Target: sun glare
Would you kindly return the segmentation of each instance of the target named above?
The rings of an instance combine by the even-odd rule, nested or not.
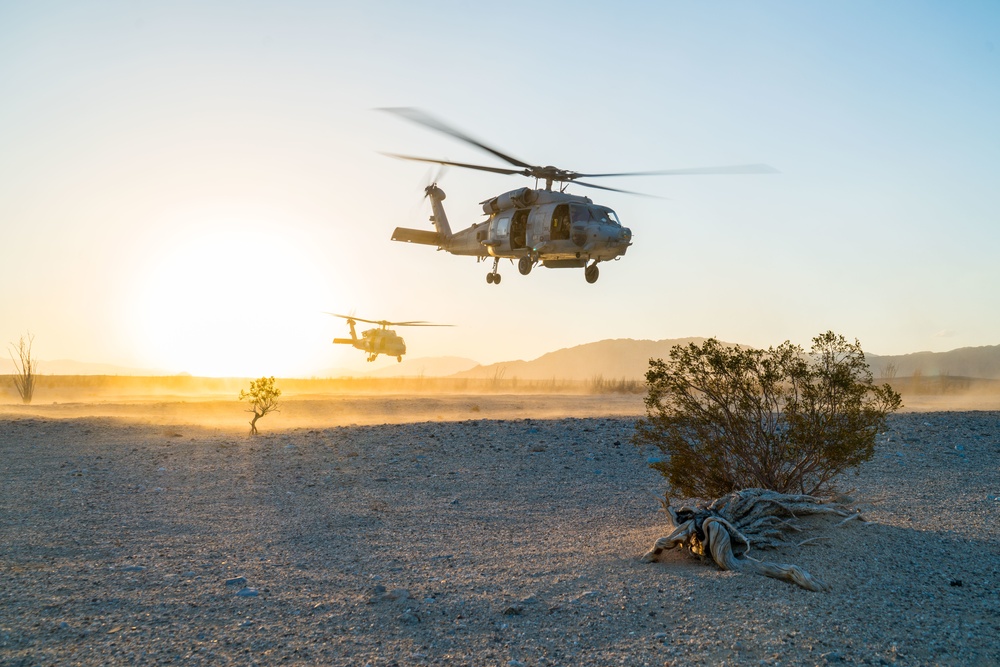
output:
[[[242,377],[308,375],[327,348],[329,325],[321,310],[332,301],[313,250],[295,241],[277,225],[239,221],[215,222],[189,226],[183,234],[178,230],[151,252],[148,265],[142,268],[135,286],[137,306],[131,314],[140,342],[139,355],[168,372],[185,372],[199,376],[237,376]]]

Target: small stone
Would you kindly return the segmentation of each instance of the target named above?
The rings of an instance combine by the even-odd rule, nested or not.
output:
[[[225,580],[225,586],[238,586],[242,587],[246,585],[247,581],[248,580],[244,577],[241,576]]]
[[[236,593],[237,596],[242,597],[257,597],[259,594],[256,588],[244,587]]]
[[[524,609],[520,606],[515,605],[513,606],[507,606],[502,613],[503,615],[508,616],[521,615]]]
[[[411,609],[407,609],[399,618],[399,622],[406,624],[415,624],[420,623],[420,619]]]
[[[127,566],[121,569],[124,572],[140,572],[146,570],[146,567],[139,565],[130,565],[132,566]]]

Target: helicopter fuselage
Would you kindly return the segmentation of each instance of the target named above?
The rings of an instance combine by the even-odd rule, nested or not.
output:
[[[402,228],[396,228],[392,240],[436,246],[440,249],[456,255],[474,256],[480,259],[494,258],[494,269],[487,277],[488,283],[500,282],[495,266],[500,258],[518,259],[519,272],[526,276],[537,262],[548,268],[585,268],[588,282],[597,280],[596,264],[623,256],[632,241],[631,231],[621,225],[613,209],[596,204],[588,197],[549,190],[522,188],[505,193],[482,203],[487,219],[455,233],[451,232],[442,203],[444,192],[433,184],[426,189],[434,214],[430,217],[436,228],[435,232]]]
[[[362,331],[360,338],[356,333],[354,320],[349,319],[351,338],[334,338],[333,343],[350,345],[367,353],[367,361],[374,361],[380,354],[397,357],[397,361],[401,361],[403,356],[406,352],[406,346],[403,338],[394,331],[383,326]]]

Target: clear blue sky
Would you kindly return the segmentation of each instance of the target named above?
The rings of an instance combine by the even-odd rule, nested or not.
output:
[[[354,311],[361,317],[448,322],[455,328],[403,330],[413,357],[453,354],[485,362],[533,358],[553,349],[604,339],[705,336],[764,347],[790,340],[807,346],[812,336],[829,329],[860,340],[866,352],[889,354],[1000,344],[1000,121],[1000,4],[991,2],[507,3],[502,7],[474,3],[174,2],[0,2],[0,282],[0,336],[5,343],[31,330],[40,359],[68,358],[199,374],[310,375],[334,367],[364,366],[360,352],[329,343],[347,329],[322,311]],[[598,284],[587,285],[580,270],[537,270],[525,278],[503,261],[501,286],[485,284],[486,264],[388,240],[394,226],[428,226],[422,191],[428,168],[379,155],[383,151],[493,164],[493,157],[373,109],[386,106],[418,106],[525,161],[581,171],[632,171],[762,162],[781,170],[777,175],[619,179],[612,185],[659,195],[663,200],[586,190],[632,228],[635,244],[621,261],[603,266]],[[453,229],[481,220],[480,200],[532,182],[451,168],[441,180]]]

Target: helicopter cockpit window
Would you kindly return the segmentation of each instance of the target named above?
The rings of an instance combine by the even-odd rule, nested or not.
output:
[[[596,219],[605,224],[612,224],[617,226],[621,226],[621,224],[613,210],[606,208],[595,208],[593,211]]]
[[[592,214],[590,208],[582,205],[570,205],[571,219],[573,223],[586,223],[592,221]]]

